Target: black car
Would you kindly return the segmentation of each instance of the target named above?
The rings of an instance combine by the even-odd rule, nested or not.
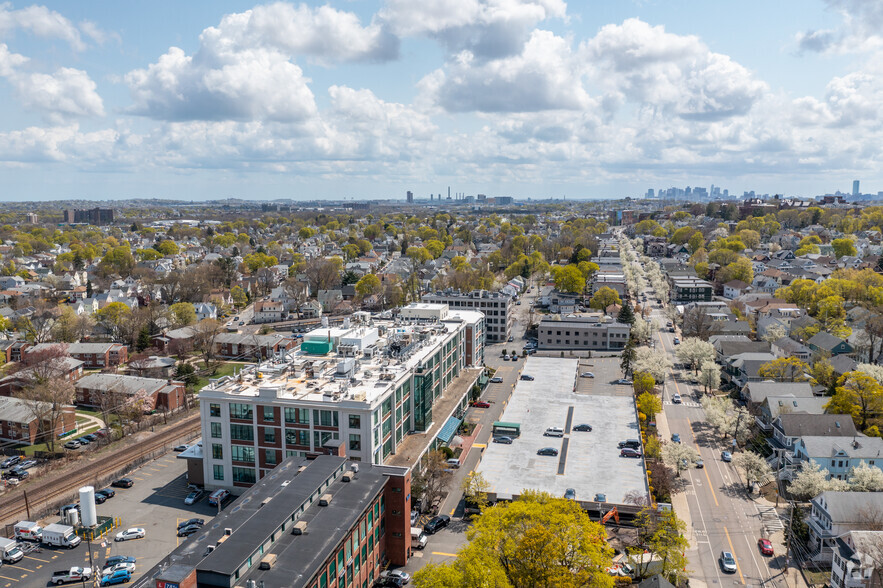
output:
[[[537,451],[537,455],[550,456],[558,456],[558,449],[550,447],[545,447]]]
[[[5,469],[9,468],[17,464],[22,460],[21,456],[15,455],[17,456],[12,456],[7,458],[0,464],[0,468]]]
[[[132,556],[116,555],[108,558],[105,562],[103,568],[105,570],[116,565],[120,563],[136,563],[136,558]]]
[[[91,443],[91,440],[84,436],[83,437],[77,438],[76,441],[77,441],[82,445],[87,445]]]
[[[575,431],[590,432],[592,431],[592,426],[588,424],[580,424],[573,427],[574,432]]]
[[[83,438],[87,439],[91,442],[93,442],[97,441],[98,437],[94,434],[86,434],[88,435],[84,435]]]
[[[110,488],[100,490],[96,491],[96,498],[99,494],[102,495],[107,499],[111,498],[115,496],[115,492],[114,490]]]
[[[98,504],[102,504],[107,501],[107,496],[103,494],[99,494],[97,491],[94,496],[95,503]]]
[[[112,482],[111,486],[115,487],[124,488],[129,488],[133,486],[135,482],[129,478],[121,478]]]
[[[534,381],[535,379],[532,375],[524,374],[520,375],[520,380],[525,381]]]
[[[193,524],[178,529],[177,534],[178,537],[186,537],[192,534],[196,533],[201,530],[202,526],[197,524]]]
[[[424,532],[430,535],[447,526],[450,521],[450,517],[447,515],[438,515],[427,522],[424,526]]]
[[[181,522],[177,525],[177,529],[179,530],[186,527],[194,525],[201,526],[205,523],[204,519],[198,518],[192,518]]]
[[[80,505],[77,503],[71,503],[73,504],[68,504],[61,507],[58,514],[63,517],[65,516],[68,510],[75,510],[80,511]]]
[[[19,467],[12,467],[8,472],[10,477],[18,478],[20,480],[27,478],[29,475],[28,471]]]

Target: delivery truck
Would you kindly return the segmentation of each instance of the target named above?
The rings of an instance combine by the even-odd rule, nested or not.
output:
[[[411,548],[421,550],[425,548],[428,539],[422,528],[416,527],[411,527]]]
[[[55,524],[50,524],[43,529],[42,534],[42,542],[47,545],[61,547],[73,548],[80,544],[81,538],[74,533],[73,527],[67,525]]]
[[[24,557],[24,553],[15,540],[0,537],[0,557],[4,563],[16,563]]]
[[[14,534],[16,538],[25,540],[36,541],[40,541],[42,537],[42,528],[38,523],[30,521],[21,521],[14,526]]]

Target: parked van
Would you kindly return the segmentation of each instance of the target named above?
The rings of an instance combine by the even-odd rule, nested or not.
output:
[[[40,541],[42,538],[42,528],[38,523],[29,521],[21,521],[14,526],[14,536],[19,539],[34,541]]]
[[[214,506],[223,505],[231,496],[229,491],[225,489],[218,489],[211,494],[208,499],[209,505]]]
[[[414,549],[424,549],[426,545],[428,540],[427,536],[421,528],[417,527],[411,527],[411,547]]]
[[[446,465],[451,468],[459,468],[461,464],[460,463],[459,459],[453,458],[445,460]]]
[[[18,544],[16,540],[0,537],[0,557],[4,563],[8,563],[13,564],[18,562],[25,556]]]
[[[559,427],[550,427],[545,430],[543,435],[553,437],[564,437],[564,430]]]

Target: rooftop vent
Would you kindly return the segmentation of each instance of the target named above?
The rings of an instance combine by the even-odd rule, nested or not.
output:
[[[354,477],[354,473],[352,472],[347,472],[342,475],[342,482],[351,482]]]
[[[328,506],[330,503],[332,499],[332,494],[328,493],[322,495],[319,499],[319,506]]]
[[[277,555],[275,554],[268,554],[262,558],[259,565],[259,569],[264,570],[268,570],[272,568],[276,563]]]
[[[224,531],[225,536],[231,536],[233,531],[232,528],[225,528]]]
[[[304,534],[307,528],[307,521],[298,521],[293,527],[291,533],[293,535],[300,535]]]
[[[260,507],[262,507],[268,504],[272,499],[272,497],[267,497],[261,502]]]

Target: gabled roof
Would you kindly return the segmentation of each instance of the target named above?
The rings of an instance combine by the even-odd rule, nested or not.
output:
[[[870,492],[826,491],[811,500],[817,504],[824,502],[827,506],[821,509],[827,512],[835,524],[858,524],[867,518],[867,512],[871,509],[878,511],[883,511],[883,493]]]
[[[747,398],[753,403],[761,403],[767,398],[771,396],[792,396],[796,398],[809,398],[813,397],[813,392],[809,382],[782,382],[764,381],[762,382],[750,382],[745,385],[742,390],[742,396]]]
[[[809,340],[808,344],[813,345],[821,349],[831,350],[840,344],[845,342],[844,340],[821,330]]]
[[[805,414],[791,413],[789,414],[780,414],[778,418],[778,427],[788,437],[814,436],[841,436],[852,436],[858,434],[851,416],[839,414]]]

